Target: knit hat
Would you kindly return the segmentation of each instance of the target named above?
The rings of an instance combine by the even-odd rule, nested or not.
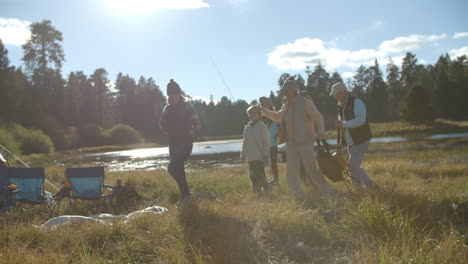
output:
[[[337,82],[339,83],[334,84],[331,88],[330,96],[334,96],[339,93],[343,91],[347,91],[347,87],[341,82]]]
[[[293,77],[289,77],[284,83],[281,90],[280,91],[284,93],[285,92],[289,90],[294,90],[299,91],[299,86],[297,82]]]
[[[168,96],[171,95],[181,94],[181,90],[179,85],[172,79],[171,79],[169,83],[167,85],[167,94]]]

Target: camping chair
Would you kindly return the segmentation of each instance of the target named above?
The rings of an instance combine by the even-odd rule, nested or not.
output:
[[[71,206],[76,208],[76,201],[79,200],[90,210],[101,209],[107,209],[107,204],[112,194],[105,193],[105,190],[113,191],[113,187],[104,183],[104,175],[105,177],[104,167],[90,167],[86,168],[66,168],[66,174],[67,180],[71,185],[71,192],[70,199],[74,201],[74,205]]]
[[[10,184],[16,185],[19,189],[19,191],[16,195],[16,201],[18,201],[23,211],[29,211],[28,208],[33,209],[35,214],[38,213],[46,213],[50,216],[53,212],[56,204],[52,202],[53,198],[52,194],[44,190],[45,172],[44,167],[30,168],[7,167],[9,168],[1,168],[2,174],[5,174]],[[42,210],[38,209],[42,206]]]
[[[9,183],[7,175],[7,171],[4,170],[4,167],[1,167],[0,170],[0,212],[3,212],[15,206],[16,202],[16,195],[19,191],[17,186]]]

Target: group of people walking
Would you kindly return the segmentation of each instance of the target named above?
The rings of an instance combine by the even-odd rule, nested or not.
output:
[[[271,186],[278,183],[278,177],[277,156],[279,143],[286,143],[287,167],[286,178],[291,194],[298,198],[303,196],[301,185],[301,173],[307,177],[320,193],[327,195],[335,194],[336,190],[327,182],[317,167],[314,143],[318,139],[323,140],[325,134],[324,119],[312,100],[301,95],[298,82],[292,78],[288,78],[284,83],[280,91],[286,100],[280,110],[276,112],[271,100],[265,97],[259,98],[260,104],[251,106],[246,110],[250,121],[244,128],[241,158],[248,162],[250,176],[254,193],[271,193]],[[190,200],[190,193],[185,174],[184,163],[191,153],[194,140],[200,130],[200,122],[194,107],[191,103],[187,102],[179,86],[175,81],[171,80],[167,86],[168,103],[163,110],[159,123],[162,131],[168,135],[170,160],[168,171],[177,183],[182,194],[181,201]],[[338,130],[338,144],[346,146],[349,154],[348,166],[353,184],[358,189],[374,187],[375,183],[360,166],[364,155],[367,151],[372,136],[366,113],[366,107],[363,101],[351,94],[343,83],[339,82],[332,86],[330,95],[336,98],[338,115],[336,123]],[[271,183],[267,182],[264,166],[270,161],[273,177]]]

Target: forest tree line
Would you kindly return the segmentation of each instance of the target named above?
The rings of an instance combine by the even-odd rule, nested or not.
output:
[[[40,130],[51,139],[56,149],[60,150],[88,146],[116,143],[103,141],[103,135],[121,130],[120,138],[128,138],[126,132],[137,134],[135,142],[120,142],[126,144],[141,142],[140,138],[150,142],[165,143],[165,137],[158,127],[159,116],[167,101],[160,87],[153,78],[143,76],[136,78],[120,72],[113,81],[104,68],[98,68],[89,76],[80,71],[71,72],[66,76],[62,76],[61,67],[65,60],[65,55],[61,44],[63,40],[62,33],[53,26],[50,20],[30,24],[31,37],[23,46],[23,56],[24,68],[11,66],[8,57],[8,53],[0,38],[0,127],[8,128],[13,125]],[[434,65],[419,64],[415,54],[408,52],[404,58],[400,68],[390,60],[385,67],[380,66],[377,60],[370,66],[360,65],[352,78],[345,81],[347,88],[366,102],[369,121],[376,122],[402,120],[414,123],[430,123],[437,117],[456,120],[468,120],[468,60],[466,56],[452,58],[448,55],[442,55]],[[230,136],[241,135],[243,128],[248,120],[245,110],[250,104],[256,104],[256,100],[249,102],[242,100],[233,101],[224,95],[219,101],[206,102],[199,100],[193,100],[202,124],[202,136],[207,137]],[[304,73],[295,75],[303,94],[313,99],[318,108],[324,116],[328,128],[331,128],[336,117],[336,100],[328,95],[331,85],[343,80],[338,72],[328,72],[324,65],[318,64],[312,69],[307,67]],[[282,95],[278,92],[283,83],[290,75],[285,73],[278,77],[277,86],[273,88],[269,96],[278,110],[282,106]]]

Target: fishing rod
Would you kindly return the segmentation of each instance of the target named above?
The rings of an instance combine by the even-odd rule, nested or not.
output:
[[[232,102],[233,102],[234,104],[235,100],[230,89],[225,80],[224,77],[211,56],[209,56],[210,59],[213,65],[213,66],[217,72],[221,79],[225,87],[229,93],[231,97]],[[241,121],[244,117],[243,112],[238,108],[239,114],[241,118]],[[261,149],[256,141],[255,140],[255,144],[258,149]]]
[[[8,150],[7,148],[0,144],[0,147],[5,151],[15,158],[18,161],[24,165],[25,167],[30,168],[30,166],[26,163],[23,161],[13,153]],[[49,181],[46,179],[45,178],[45,182],[52,186],[55,190],[59,191],[60,189],[58,188]]]
[[[213,66],[217,72],[225,87],[229,93],[231,97],[232,102],[234,103],[235,100],[228,85],[227,84],[222,74],[219,69],[219,68],[210,55],[209,57],[210,59],[213,65]]]

